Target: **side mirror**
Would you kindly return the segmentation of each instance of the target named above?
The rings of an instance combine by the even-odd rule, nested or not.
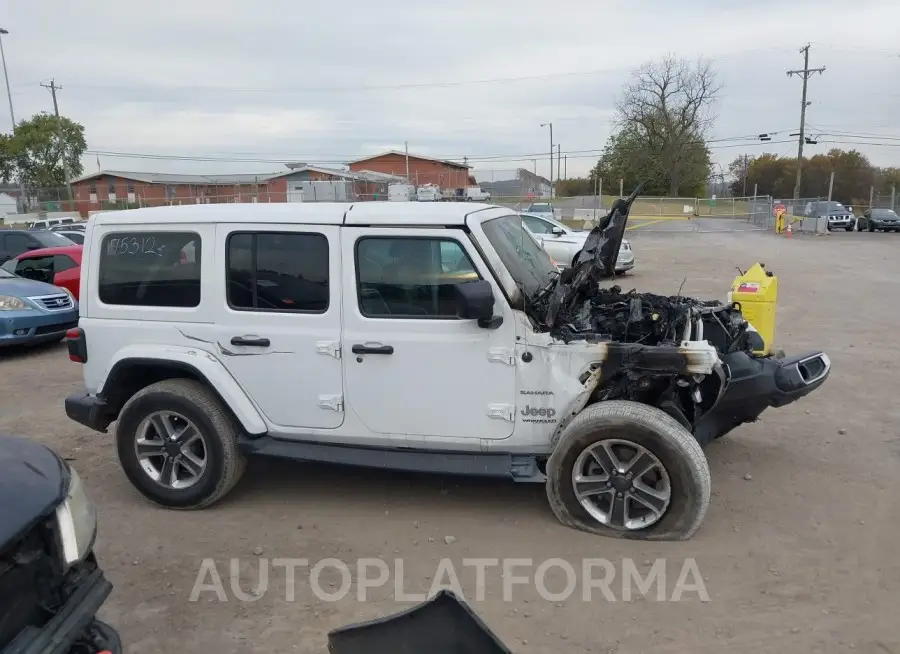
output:
[[[465,319],[476,319],[480,328],[495,329],[502,324],[502,316],[494,316],[494,299],[493,290],[490,283],[484,279],[475,281],[459,283],[454,286],[458,317]]]
[[[552,232],[553,235],[558,237],[563,235],[565,232],[562,228],[558,227],[553,227]]]

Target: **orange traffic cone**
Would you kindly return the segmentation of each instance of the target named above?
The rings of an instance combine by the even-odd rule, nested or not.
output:
[[[786,232],[786,238],[790,238],[792,235],[792,229],[790,221],[787,226]]]

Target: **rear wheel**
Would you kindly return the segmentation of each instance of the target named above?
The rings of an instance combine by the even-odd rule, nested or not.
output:
[[[547,465],[547,493],[552,510],[562,523],[573,528],[604,536],[648,540],[686,540],[694,534],[702,522],[710,500],[710,474],[704,454],[694,437],[674,419],[659,409],[628,401],[608,401],[589,406],[576,417],[560,436]]]
[[[225,496],[239,480],[245,467],[245,459],[237,449],[238,425],[214,394],[200,382],[188,379],[171,379],[153,384],[136,393],[121,410],[116,430],[117,449],[120,462],[131,483],[148,499],[165,507],[177,509],[198,509],[207,507]]]

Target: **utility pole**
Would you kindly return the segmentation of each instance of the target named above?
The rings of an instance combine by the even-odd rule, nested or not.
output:
[[[805,140],[805,123],[806,109],[808,105],[807,98],[807,86],[809,77],[814,73],[823,74],[827,68],[823,67],[812,69],[809,68],[809,54],[810,44],[807,45],[800,49],[800,53],[804,55],[804,68],[801,70],[791,70],[787,71],[787,76],[800,75],[803,81],[800,126],[798,142],[798,151],[795,188],[793,196],[795,200],[799,199],[802,173],[802,166],[803,148]]]
[[[561,166],[561,145],[557,143],[557,180],[563,179],[560,174]]]
[[[62,87],[55,85],[55,80],[52,78],[49,84],[42,83],[41,86],[49,89],[52,96],[54,108],[54,113],[57,120],[57,134],[61,151],[64,175],[66,184],[69,202],[71,203],[73,199],[71,190],[66,148],[62,132],[62,127],[58,107],[56,91],[62,89]]]
[[[0,59],[2,63],[9,105],[11,122],[11,135],[14,135],[16,124],[14,109],[7,68],[2,42],[2,36],[9,34],[8,30],[0,27]],[[27,211],[27,202],[24,181],[20,173],[19,177],[20,197],[21,206],[23,212]],[[17,207],[20,205],[17,202]]]
[[[409,181],[409,162],[408,145],[408,141],[405,141],[405,162],[406,174],[407,184]]]
[[[743,183],[743,188],[742,197],[746,197],[746,186],[748,173],[749,159],[748,155],[745,153],[742,171]]]
[[[541,127],[549,126],[550,140],[550,169],[549,173],[550,191],[550,197],[553,198],[554,197],[553,190],[553,152],[554,148],[553,135],[553,126],[552,122],[541,124]]]
[[[563,159],[563,173],[564,179],[568,180],[567,175],[567,155],[565,155]]]

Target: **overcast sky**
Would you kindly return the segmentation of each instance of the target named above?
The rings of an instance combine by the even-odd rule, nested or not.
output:
[[[739,153],[796,153],[796,143],[777,143],[799,127],[801,81],[784,71],[804,65],[798,48],[811,41],[810,65],[828,70],[810,80],[808,121],[814,135],[828,131],[807,152],[824,152],[830,146],[860,149],[878,165],[900,165],[900,6],[899,0],[720,0],[640,1],[506,0],[301,2],[297,0],[156,0],[152,3],[98,0],[4,0],[0,21],[16,116],[20,119],[53,108],[50,93],[39,84],[56,79],[61,113],[84,124],[90,151],[216,158],[224,161],[161,160],[99,154],[101,168],[138,171],[218,173],[283,170],[277,160],[292,159],[329,165],[409,144],[410,152],[450,158],[468,156],[482,179],[500,178],[519,165],[548,173],[549,132],[539,124],[552,120],[571,177],[590,169],[610,132],[615,98],[631,69],[669,53],[692,59],[702,55],[713,60],[723,85],[714,137],[720,139],[779,131],[768,146],[720,142],[713,153],[723,166]],[[0,104],[0,130],[10,129],[9,112]],[[85,156],[85,172],[97,171],[97,155]]]

